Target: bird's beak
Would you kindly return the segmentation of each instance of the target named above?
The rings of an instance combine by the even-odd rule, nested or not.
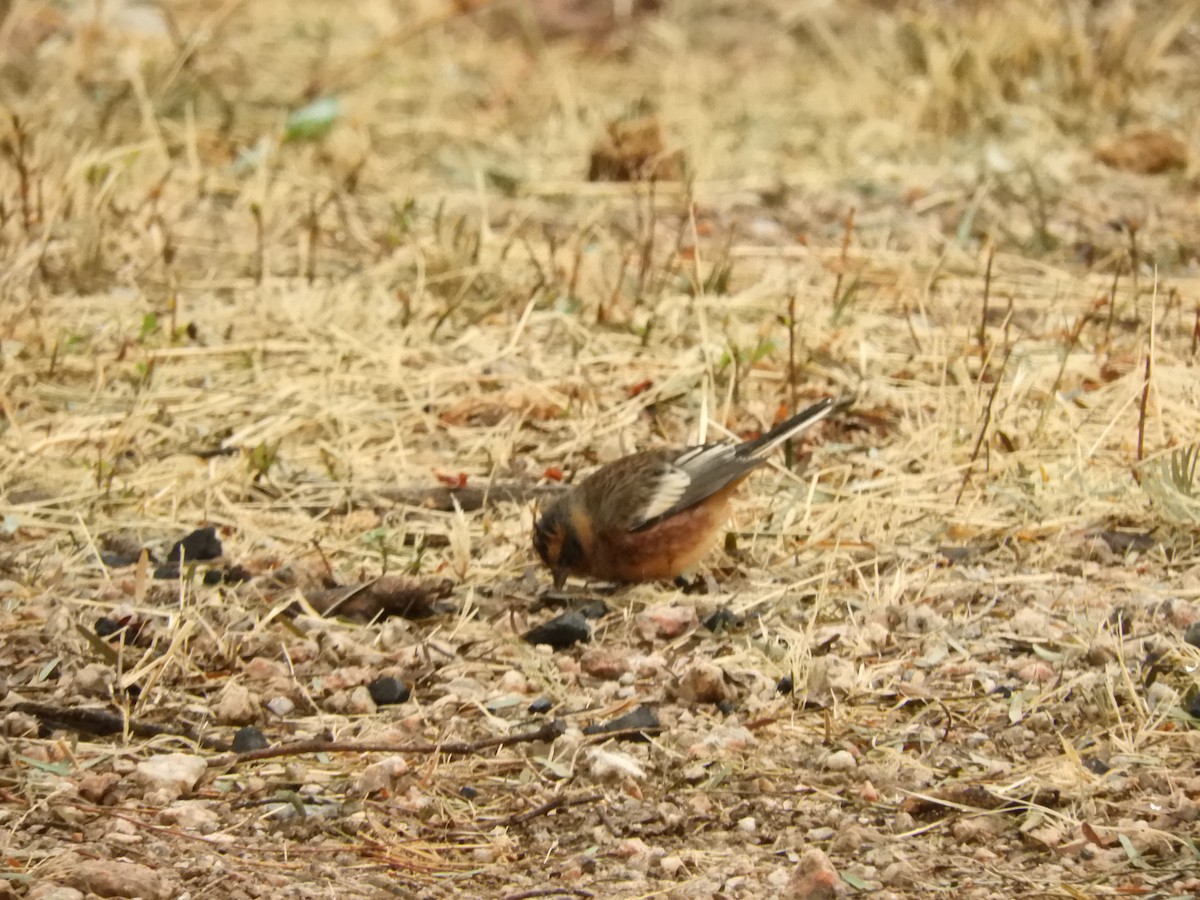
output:
[[[564,569],[555,569],[553,572],[553,582],[555,590],[561,590],[568,576],[568,572]]]

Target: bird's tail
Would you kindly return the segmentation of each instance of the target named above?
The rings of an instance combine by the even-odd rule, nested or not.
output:
[[[736,450],[737,456],[744,459],[751,458],[761,459],[789,439],[798,435],[829,415],[838,404],[833,398],[827,398],[813,404],[759,437],[741,444]]]

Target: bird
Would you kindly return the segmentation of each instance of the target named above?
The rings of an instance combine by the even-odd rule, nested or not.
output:
[[[729,511],[730,499],[741,482],[766,461],[771,451],[828,416],[838,404],[829,398],[811,405],[754,440],[727,441],[676,448],[657,448],[634,453],[604,465],[557,499],[536,517],[532,541],[537,555],[551,570],[556,590],[572,575],[603,582],[630,583],[674,580],[697,565],[715,542]]]

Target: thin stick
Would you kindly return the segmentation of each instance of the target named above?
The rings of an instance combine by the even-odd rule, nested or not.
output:
[[[789,414],[794,414],[798,407],[798,384],[796,362],[796,294],[793,290],[788,297],[788,356],[789,408]],[[784,446],[785,466],[788,470],[792,470],[794,465],[794,447],[792,441],[787,441]]]
[[[490,749],[554,739],[564,733],[565,727],[558,719],[544,724],[536,730],[470,742],[450,742],[442,744],[418,743],[409,744],[383,741],[343,741],[318,739],[297,741],[288,744],[235,754],[228,754],[208,760],[209,768],[235,765],[240,763],[281,757],[320,753],[387,753],[460,756],[472,755]]]
[[[530,900],[534,898],[560,896],[572,896],[586,899],[596,896],[585,889],[556,887],[554,888],[538,888],[507,895],[501,900]]]
[[[1120,257],[1117,261],[1112,284],[1110,290],[1108,316],[1106,324],[1104,345],[1106,348],[1110,346],[1111,338],[1111,332],[1115,318],[1115,301],[1119,280],[1123,270],[1124,258]]]
[[[1138,430],[1137,453],[1136,459],[1139,464],[1144,458],[1145,425],[1147,408],[1153,370],[1153,359],[1155,351],[1155,330],[1156,306],[1158,283],[1156,270],[1154,289],[1152,295],[1152,300],[1149,347],[1145,362],[1142,392],[1140,402]],[[1135,469],[1135,481],[1140,477]]]
[[[981,314],[977,337],[981,359],[986,358],[986,329],[989,306],[990,294],[995,247],[990,245],[985,272],[985,278]]]
[[[522,823],[547,814],[557,809],[590,804],[598,802],[604,799],[604,794],[594,793],[578,798],[571,798],[563,796],[558,796],[536,807],[495,820],[485,820],[482,824],[491,826],[495,824],[509,826]]]
[[[969,465],[955,499],[956,508],[960,502],[974,470],[974,466],[986,436],[991,420],[993,407],[999,388],[1003,381],[1003,376],[1011,355],[1011,347],[1006,352],[989,396],[985,409],[982,424],[973,449]]]
[[[848,249],[854,226],[856,214],[856,207],[851,207],[846,217],[839,261],[839,265],[833,292],[832,301],[835,311],[837,310],[847,261]]]
[[[1078,345],[1083,329],[1090,320],[1092,313],[1089,308],[1080,318],[1072,330],[1058,371],[1054,382],[1043,405],[1038,423],[1029,442],[1031,446],[1035,444],[1040,436],[1047,420],[1051,406],[1063,380],[1072,353]]]

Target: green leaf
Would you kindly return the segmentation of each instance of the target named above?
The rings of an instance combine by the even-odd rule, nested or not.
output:
[[[1118,834],[1118,839],[1130,862],[1135,868],[1147,869],[1149,866],[1126,834]]]
[[[283,137],[284,143],[302,140],[316,140],[327,135],[339,117],[341,111],[339,97],[324,97],[316,100],[293,112],[286,121]]]
[[[139,333],[139,341],[144,341],[159,330],[159,324],[157,315],[153,312],[148,312],[143,317]]]
[[[12,758],[24,763],[31,767],[42,771],[60,776],[66,776],[70,774],[72,770],[71,765],[67,763],[49,763],[19,754],[13,753]]]
[[[840,872],[841,879],[855,889],[862,891],[868,890],[869,886],[868,883],[853,873],[847,872]]]

